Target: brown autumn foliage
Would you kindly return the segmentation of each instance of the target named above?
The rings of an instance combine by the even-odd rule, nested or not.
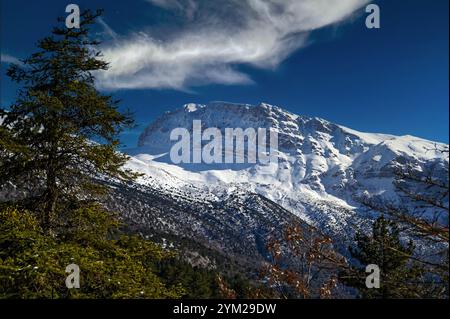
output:
[[[332,240],[327,236],[320,234],[315,234],[307,233],[298,225],[287,226],[284,232],[283,239],[272,238],[267,246],[268,251],[271,256],[272,262],[264,267],[261,275],[280,298],[331,298],[336,297],[334,290],[338,284],[338,271],[344,267],[347,268],[347,261],[333,249]]]

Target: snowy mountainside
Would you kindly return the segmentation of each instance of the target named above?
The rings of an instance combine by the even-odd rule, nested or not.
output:
[[[407,163],[416,170],[440,179],[448,179],[448,156],[435,148],[447,146],[411,136],[396,136],[384,134],[363,133],[317,118],[311,118],[294,114],[277,107],[263,103],[257,106],[219,102],[206,105],[190,104],[172,112],[167,112],[148,126],[139,138],[138,147],[127,151],[131,156],[128,167],[145,174],[138,183],[170,193],[183,193],[194,199],[221,201],[232,193],[258,194],[278,204],[310,224],[334,236],[345,237],[351,236],[356,228],[364,227],[365,209],[360,203],[360,197],[375,197],[394,202],[401,200],[393,186],[395,169]],[[187,128],[191,133],[193,120],[201,120],[203,128],[218,127],[223,134],[225,128],[271,128],[278,132],[279,147],[277,155],[278,164],[276,168],[261,164],[172,164],[168,154],[175,142],[170,140],[170,133],[175,127]]]
[[[289,225],[298,225],[307,239],[319,235],[318,231],[279,205],[258,194],[240,191],[233,192],[223,196],[219,199],[210,193],[206,196],[196,198],[189,195],[200,190],[198,189],[171,191],[150,186],[137,184],[125,186],[120,183],[109,182],[112,191],[104,203],[109,209],[119,212],[128,229],[135,233],[139,233],[156,242],[165,243],[179,249],[180,253],[194,252],[209,260],[212,265],[206,266],[225,266],[232,262],[237,264],[240,269],[251,268],[257,274],[261,265],[266,261],[268,256],[267,245],[272,238],[283,239],[283,230]],[[194,249],[190,246],[195,242]]]

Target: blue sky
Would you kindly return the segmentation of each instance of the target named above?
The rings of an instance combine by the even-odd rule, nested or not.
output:
[[[64,15],[65,6],[70,3],[79,4],[81,8],[104,8],[105,13],[95,35],[102,39],[105,56],[113,61],[112,70],[99,78],[99,87],[104,91],[113,94],[122,100],[122,105],[133,110],[138,127],[122,135],[122,141],[128,146],[135,146],[139,132],[161,113],[191,102],[204,103],[217,100],[255,104],[265,102],[281,106],[297,114],[320,117],[361,131],[389,133],[399,135],[408,134],[448,143],[449,126],[448,83],[448,10],[449,0],[406,0],[372,1],[381,7],[381,29],[366,29],[365,22],[365,0],[285,0],[282,5],[270,7],[264,5],[277,0],[229,0],[205,1],[183,0],[75,1],[69,2],[52,0],[30,1],[19,0],[11,1],[1,0],[1,101],[3,107],[14,101],[16,89],[5,76],[5,69],[13,58],[24,58],[34,51],[35,42],[48,34],[58,16]]]

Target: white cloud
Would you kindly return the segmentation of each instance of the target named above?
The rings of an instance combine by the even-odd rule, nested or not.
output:
[[[115,40],[117,40],[118,36],[116,32],[106,23],[102,17],[100,17],[99,16],[98,21],[103,28],[105,33],[106,34],[111,38]]]
[[[149,2],[155,5],[166,9],[181,8],[182,6],[181,2],[177,0],[146,0]]]
[[[18,59],[17,58],[7,54],[1,53],[0,56],[1,63],[6,63],[19,65],[23,65],[23,63]]]
[[[274,69],[288,56],[305,45],[311,31],[343,21],[369,1],[367,0],[222,0],[208,1],[178,0],[146,0],[167,10],[195,10],[195,18],[183,28],[157,40],[149,34],[142,33],[133,35],[103,48],[105,59],[111,63],[111,69],[98,75],[99,86],[106,89],[159,88],[185,89],[193,86],[213,83],[222,84],[242,84],[252,82],[248,75],[238,70],[236,66],[244,64],[267,69]]]
[[[193,0],[146,0],[149,2],[154,5],[165,9],[176,10],[180,12],[184,12],[184,13],[189,19],[193,19],[194,14],[197,10],[199,1]]]

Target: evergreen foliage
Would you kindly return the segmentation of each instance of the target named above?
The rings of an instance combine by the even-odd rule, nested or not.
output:
[[[81,29],[55,28],[50,36],[38,42],[38,51],[23,61],[23,65],[13,65],[7,73],[21,88],[16,102],[8,110],[0,109],[0,116],[3,120],[0,126],[0,186],[14,185],[17,197],[0,205],[0,298],[157,298],[204,297],[218,296],[214,283],[216,275],[203,270],[194,269],[188,264],[177,270],[166,268],[162,270],[160,266],[176,259],[175,254],[137,235],[129,235],[123,232],[117,216],[100,206],[99,200],[109,189],[100,181],[105,178],[127,182],[138,176],[122,167],[129,157],[117,151],[119,144],[117,136],[123,129],[132,125],[133,121],[129,114],[119,112],[118,102],[111,96],[101,94],[94,86],[95,73],[106,70],[108,65],[95,48],[99,43],[89,38],[90,28],[101,12],[84,11],[81,16]],[[77,264],[80,268],[81,289],[68,289],[65,284],[65,269],[68,264]]]
[[[8,76],[20,86],[19,96],[9,110],[0,110],[0,115],[3,119],[0,129],[1,142],[0,147],[0,184],[11,182],[20,189],[29,191],[33,196],[27,196],[22,204],[38,213],[42,228],[51,233],[54,227],[58,227],[58,215],[68,203],[72,206],[91,200],[106,190],[96,178],[104,177],[127,180],[135,176],[122,168],[128,157],[116,151],[119,144],[117,136],[123,129],[132,125],[133,121],[129,114],[121,113],[118,108],[118,102],[108,95],[103,95],[95,89],[94,80],[95,72],[106,70],[109,64],[101,59],[101,53],[94,48],[100,43],[89,39],[90,27],[101,12],[92,13],[86,10],[82,15],[81,29],[68,29],[63,26],[54,28],[52,35],[38,42],[38,51],[23,61],[23,65],[12,65],[7,72]]]
[[[70,220],[72,227],[68,228],[68,232],[59,236],[47,236],[34,213],[12,207],[4,207],[0,213],[0,298],[146,298],[177,298],[186,293],[179,283],[175,283],[170,287],[162,282],[156,273],[156,264],[165,258],[172,258],[173,254],[163,250],[158,246],[137,236],[127,236],[117,232],[116,222],[109,213],[94,205],[73,212],[74,218]],[[68,275],[65,270],[68,264],[77,264],[80,268],[80,289],[67,289],[65,279]]]
[[[401,242],[399,229],[396,223],[381,216],[373,224],[372,234],[368,235],[361,233],[356,234],[356,247],[349,247],[351,255],[362,267],[353,266],[343,271],[340,275],[341,281],[347,285],[358,289],[361,298],[416,298],[421,296],[418,287],[419,279],[422,275],[422,268],[411,260],[415,248],[412,242],[405,243]],[[380,288],[368,288],[366,285],[366,277],[370,274],[366,273],[366,266],[371,264],[377,265],[380,270]]]

